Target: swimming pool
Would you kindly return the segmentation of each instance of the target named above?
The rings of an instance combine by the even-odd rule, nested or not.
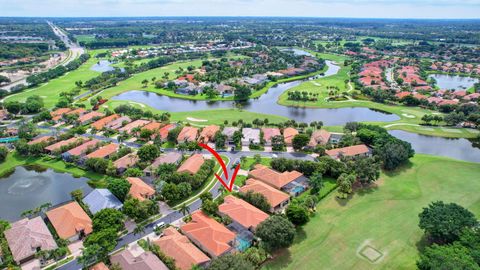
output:
[[[297,186],[293,188],[292,191],[293,193],[298,194],[302,193],[304,191],[304,187],[302,186]]]
[[[243,252],[248,249],[251,245],[251,242],[248,240],[238,236],[236,238],[236,249],[241,252]]]

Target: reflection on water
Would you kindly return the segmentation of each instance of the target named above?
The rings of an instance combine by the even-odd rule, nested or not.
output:
[[[460,90],[464,90],[470,88],[479,80],[474,78],[455,75],[439,74],[431,74],[433,75],[429,75],[429,77],[433,78],[437,81],[437,85],[442,89],[451,90],[449,89]]]
[[[45,203],[51,203],[54,205],[70,200],[70,192],[77,189],[82,189],[86,195],[92,189],[87,185],[88,178],[74,178],[72,175],[64,173],[58,173],[50,169],[38,166],[29,166],[25,167],[17,167],[14,172],[10,175],[0,179],[0,219],[4,219],[12,221],[19,219],[22,212],[35,208]]]
[[[98,64],[93,65],[90,69],[94,71],[101,72],[113,71],[115,68],[110,65],[113,63],[107,60],[101,60],[96,63]],[[124,68],[120,68],[120,69],[123,73],[124,69]]]

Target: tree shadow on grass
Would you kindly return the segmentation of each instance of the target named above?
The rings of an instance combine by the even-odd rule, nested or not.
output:
[[[292,258],[291,253],[289,249],[282,249],[278,251],[277,251],[272,254],[272,258],[268,259],[265,263],[262,264],[260,268],[262,268],[262,266],[271,266],[267,268],[283,269],[286,268],[291,264],[292,260]]]
[[[413,167],[413,163],[411,161],[407,161],[406,163],[399,167],[394,170],[389,171],[385,170],[383,170],[384,174],[388,176],[389,177],[394,177],[399,175],[412,168]]]
[[[293,244],[297,244],[305,240],[307,236],[305,231],[304,231],[303,227],[297,227],[296,231],[296,235]]]
[[[428,237],[424,234],[423,234],[420,240],[415,244],[417,248],[417,250],[421,253],[423,253],[426,247],[430,246],[432,243]]]
[[[339,197],[338,195],[336,196],[335,197],[336,202],[341,206],[346,206],[349,201],[353,198],[353,192],[352,194],[348,194],[348,196],[344,198]]]

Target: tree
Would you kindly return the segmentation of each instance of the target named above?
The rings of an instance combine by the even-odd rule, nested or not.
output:
[[[133,219],[138,223],[143,221],[152,216],[158,214],[159,207],[157,203],[151,200],[138,201],[140,200],[131,197],[124,201],[123,211],[127,216]]]
[[[208,268],[210,270],[254,270],[255,268],[253,264],[249,261],[241,254],[227,254],[216,258],[211,261],[211,263]]]
[[[218,209],[218,205],[215,201],[211,200],[202,200],[202,204],[201,207],[202,211],[208,215],[214,215],[217,213]]]
[[[297,203],[293,202],[288,205],[288,206],[286,210],[286,215],[287,217],[294,225],[301,226],[305,224],[309,221],[309,215],[308,210],[304,206]]]
[[[462,230],[474,227],[478,225],[478,222],[475,217],[471,212],[459,205],[454,203],[450,203],[446,204],[442,201],[437,201],[432,203],[419,214],[420,221],[419,226],[425,233],[429,237],[434,241],[438,243],[450,243],[459,239]]]
[[[245,193],[238,193],[239,197],[261,210],[265,212],[270,212],[271,206],[270,204],[264,195],[260,193],[254,193],[253,191],[249,191]]]
[[[299,150],[303,149],[308,143],[310,139],[308,135],[306,134],[296,134],[292,141],[292,145],[294,149],[298,151]]]
[[[93,265],[93,264],[101,259],[100,255],[102,251],[102,247],[100,245],[96,244],[92,244],[88,246],[84,246],[83,251],[82,249],[82,254],[79,258],[78,256],[78,261],[85,269],[89,267],[87,266]]]
[[[267,254],[265,250],[261,248],[255,247],[249,247],[243,254],[243,256],[255,266],[259,266],[262,263],[267,259]]]
[[[5,101],[4,108],[10,113],[16,115],[21,111],[22,105],[20,102],[16,101],[7,101],[6,103]]]
[[[123,201],[126,199],[127,195],[129,192],[131,185],[127,180],[123,179],[118,179],[117,178],[109,180],[107,187],[119,200]]]
[[[98,231],[107,229],[112,228],[119,232],[124,229],[124,216],[122,212],[116,209],[110,208],[105,208],[94,214],[93,219],[92,217],[93,229],[94,231]]]
[[[146,88],[149,82],[147,79],[143,79],[145,80],[141,80],[143,81],[141,82],[143,86],[143,88]]]
[[[351,174],[343,173],[337,178],[338,191],[342,197],[345,197],[352,192],[352,188],[353,184],[355,181],[355,175]]]
[[[36,127],[33,123],[29,122],[27,123],[22,123],[18,128],[18,137],[21,139],[30,140],[37,135]]]
[[[378,145],[375,150],[375,151],[383,162],[383,167],[387,170],[392,170],[403,164],[408,161],[409,158],[413,156],[415,152],[412,147],[410,143],[396,139],[391,139],[386,143],[382,145]]]
[[[73,200],[78,201],[76,202],[81,202],[83,198],[84,194],[82,189],[79,189],[75,190],[70,193]]]
[[[179,211],[181,212],[183,216],[185,216],[189,214],[190,214],[190,209],[184,202],[180,207]]]
[[[442,246],[434,244],[432,247],[427,247],[425,251],[417,262],[418,269],[423,270],[432,270],[455,269],[474,269],[478,270],[480,267],[475,261],[470,254],[468,249],[458,244],[446,245]]]
[[[324,186],[323,177],[321,173],[316,171],[317,172],[314,172],[310,178],[310,181],[309,181],[311,189],[310,188],[310,193],[314,195],[318,195],[320,191],[323,187]]]
[[[168,133],[167,138],[168,141],[172,143],[176,143],[177,139],[177,138],[179,134],[183,128],[184,127],[179,126],[175,128],[170,130]]]
[[[241,141],[243,137],[242,131],[238,130],[234,132],[232,136],[232,140],[233,142],[236,146],[240,145]]]
[[[107,258],[109,253],[114,250],[117,243],[117,232],[114,228],[105,229],[100,231],[94,232],[87,237],[84,242],[84,246],[88,248],[88,247],[94,245],[96,248],[97,244],[100,248],[97,253],[100,260]]]
[[[290,246],[293,242],[295,235],[295,229],[293,224],[287,219],[281,216],[277,215],[273,215],[268,218],[264,221],[258,225],[256,230],[255,235],[261,239],[261,243],[267,250],[272,252],[277,250],[281,248],[286,248]]]
[[[0,163],[4,162],[8,154],[8,149],[6,147],[2,146],[0,146]]]
[[[160,151],[158,147],[156,145],[152,144],[146,144],[148,145],[144,145],[138,149],[138,157],[139,157],[141,161],[151,161],[158,157],[160,155]]]

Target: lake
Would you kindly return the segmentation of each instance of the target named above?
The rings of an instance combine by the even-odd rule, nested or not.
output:
[[[302,83],[304,81],[291,81],[293,82],[281,83],[271,88],[264,94],[258,98],[250,100],[243,104],[243,109],[248,111],[266,114],[273,114],[286,117],[299,122],[323,121],[324,124],[330,126],[339,125],[343,125],[348,122],[355,121],[361,122],[368,121],[377,121],[388,122],[400,119],[397,115],[376,111],[371,109],[354,107],[350,108],[328,109],[313,108],[293,107],[279,105],[277,101],[280,95],[285,91]],[[224,108],[234,108],[234,101],[199,101],[182,99],[169,97],[146,91],[136,90],[131,90],[118,95],[112,98],[114,100],[125,100],[143,103],[159,110],[174,112],[183,112]],[[338,73],[340,67],[336,65],[331,61],[325,61],[329,68],[323,76],[330,76]],[[320,74],[314,78],[322,77]]]
[[[77,189],[82,189],[85,195],[92,191],[87,182],[88,178],[75,178],[71,175],[66,173],[60,173],[56,172],[51,169],[47,169],[36,167],[26,167],[18,166],[11,175],[0,179],[0,219],[15,221],[21,218],[22,211],[33,209],[45,203],[49,203],[56,205],[71,200],[70,192]]]
[[[98,63],[91,66],[93,67],[89,68],[94,71],[101,72],[113,71],[115,68],[110,65],[113,63],[107,60],[101,60],[97,62]],[[124,69],[124,68],[120,68],[120,69],[123,73]]]
[[[473,141],[462,138],[457,139],[453,138],[448,138],[429,136],[417,134],[399,130],[393,130],[388,133],[400,139],[411,143],[416,152],[417,153],[430,154],[432,155],[443,156],[466,161],[476,162],[480,162],[480,148],[474,146]]]
[[[465,90],[473,86],[475,84],[474,83],[478,82],[478,79],[469,77],[465,77],[456,75],[438,74],[433,74],[428,77],[433,78],[437,81],[437,85],[442,89],[451,90],[449,89],[460,90]]]

